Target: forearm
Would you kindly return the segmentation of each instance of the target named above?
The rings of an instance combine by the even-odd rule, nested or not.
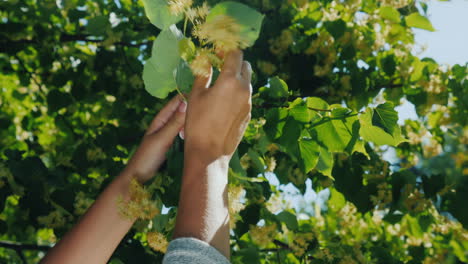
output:
[[[41,263],[51,264],[56,263],[79,264],[84,263],[91,264],[106,263],[122,239],[134,223],[134,220],[129,220],[122,217],[119,212],[117,202],[120,196],[125,200],[129,198],[129,189],[131,178],[128,174],[122,173],[108,186],[74,228],[66,234],[64,238],[48,253]]]
[[[229,220],[227,190],[227,185],[228,181],[227,177],[229,158],[223,157],[213,161],[205,161],[199,158],[200,152],[194,155],[186,153],[183,178],[178,213],[174,234],[174,238],[183,237],[194,237],[208,243],[219,251],[228,258],[230,254],[229,249]]]

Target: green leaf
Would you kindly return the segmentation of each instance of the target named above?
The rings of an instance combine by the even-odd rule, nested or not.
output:
[[[159,214],[155,216],[152,221],[153,225],[153,230],[157,231],[158,232],[164,232],[164,231],[166,228],[170,219],[170,216],[167,214]]]
[[[395,61],[395,56],[393,55],[388,55],[381,59],[381,66],[385,73],[389,76],[393,76],[396,70],[396,67],[397,65]]]
[[[237,2],[227,1],[226,2],[222,2],[216,5],[211,9],[209,14],[206,19],[207,23],[208,22],[212,21],[216,16],[221,15],[226,15],[232,17],[240,26],[240,34],[241,38],[247,42],[247,46],[252,46],[258,38],[262,24],[264,16],[255,10],[243,4]]]
[[[332,107],[331,116],[333,118],[343,118],[351,112],[352,111],[347,108],[345,108],[340,106],[338,107]]]
[[[154,62],[156,67],[161,68],[167,69],[169,71],[174,71],[179,64],[180,59],[179,46],[179,42],[183,39],[183,35],[181,31],[174,25],[167,29],[162,31],[155,40],[152,51],[152,58],[151,58]]]
[[[332,35],[335,40],[337,40],[345,33],[346,29],[346,23],[341,19],[334,21],[326,21],[324,24],[325,27],[328,32]]]
[[[178,43],[183,37],[181,32],[175,26],[171,26],[170,28],[161,32],[158,36],[153,45],[152,53],[152,57],[144,63],[143,78],[146,90],[152,95],[159,98],[166,98],[170,92],[174,91],[177,86],[175,75],[180,61]]]
[[[182,15],[174,16],[170,11],[166,0],[142,0],[144,7],[146,15],[152,24],[162,30],[168,29],[172,25],[178,22],[182,19]]]
[[[423,74],[424,69],[427,65],[427,63],[422,61],[417,58],[415,58],[412,64],[413,69],[414,69],[412,74],[411,75],[410,81],[413,82],[420,80]]]
[[[396,146],[405,140],[401,135],[400,127],[396,127],[393,131],[393,134],[389,134],[380,127],[374,126],[372,121],[373,117],[373,112],[371,109],[367,109],[365,113],[360,115],[359,118],[360,124],[360,128],[359,133],[362,138],[367,141],[372,142],[378,145],[385,145]]]
[[[308,108],[312,108],[324,110],[328,110],[329,108],[329,104],[320,98],[316,97],[309,97],[306,99],[306,103]]]
[[[253,168],[259,173],[261,173],[265,171],[265,162],[258,152],[252,149],[249,149],[248,151],[248,155],[250,159],[252,162]]]
[[[311,120],[314,113],[308,109],[305,103],[301,98],[298,98],[290,104],[290,108],[289,113],[295,120],[300,122],[303,123],[309,123]]]
[[[405,214],[398,213],[390,214],[390,213],[386,215],[385,216],[383,219],[385,221],[392,224],[396,224],[396,223],[400,222],[404,215]]]
[[[147,61],[144,67],[143,74],[143,80],[145,84],[145,88],[151,95],[162,99],[167,97],[170,92],[174,91],[177,85],[175,80],[172,75],[172,72],[168,71],[168,72],[161,71],[160,69],[157,69],[151,61]]]
[[[397,126],[398,118],[398,114],[394,109],[394,105],[390,102],[386,102],[386,103],[378,105],[374,110],[372,121],[373,125],[381,128],[386,132],[389,134],[393,134],[394,131]]]
[[[332,211],[337,212],[343,208],[345,206],[346,202],[345,197],[339,192],[335,189],[334,188],[330,188],[330,198],[328,201],[328,206]]]
[[[232,156],[232,157],[229,164],[230,170],[232,170],[232,172],[238,174],[243,177],[245,177],[247,174],[243,167],[241,166],[240,161],[238,150],[239,149],[237,149]]]
[[[314,127],[317,132],[317,137],[320,142],[327,147],[329,151],[336,152],[343,152],[347,149],[353,149],[348,145],[353,145],[356,137],[353,133],[353,123],[358,121],[356,116],[352,116],[340,119],[326,118],[319,122],[320,123]]]
[[[304,173],[307,173],[311,171],[317,164],[320,154],[320,152],[319,147],[317,143],[311,140],[306,140],[304,139],[299,141],[299,147],[301,159],[300,164]]]
[[[125,264],[124,262],[117,258],[112,258],[109,263],[110,264]]]
[[[408,214],[403,217],[403,221],[402,222],[407,224],[409,233],[410,234],[417,238],[421,238],[423,235],[423,231],[422,231],[417,218]]]
[[[102,16],[97,16],[92,18],[88,20],[86,27],[87,31],[92,35],[97,36],[105,35],[106,31],[110,26],[109,18],[104,15],[100,15]]]
[[[379,13],[382,18],[383,18],[393,22],[398,23],[401,21],[400,16],[400,14],[397,9],[394,8],[390,6],[382,6],[381,8],[380,6]]]
[[[190,93],[191,89],[192,89],[193,83],[195,78],[187,62],[181,59],[177,68],[176,79],[177,86],[182,93]]]
[[[333,179],[332,172],[334,162],[333,157],[333,153],[327,150],[326,148],[321,147],[319,148],[320,154],[317,165],[316,164],[316,169],[324,175],[329,177]]]
[[[73,100],[72,96],[68,93],[61,92],[58,90],[53,90],[48,93],[47,98],[48,109],[50,112],[54,112],[59,110],[72,104]]]
[[[287,228],[291,230],[297,230],[298,226],[298,223],[296,215],[288,211],[283,211],[276,215],[276,216],[278,220],[286,224]]]
[[[365,145],[363,141],[361,140],[357,140],[351,152],[351,153],[358,152],[365,155],[369,160],[370,158],[370,156],[367,151],[365,147]]]
[[[258,248],[254,247],[249,247],[247,248],[243,248],[238,251],[234,257],[232,258],[237,259],[238,263],[245,263],[260,264],[260,253]]]
[[[288,97],[289,95],[288,88],[287,84],[283,80],[276,76],[270,79],[269,80],[269,84],[268,95],[273,98],[281,98]]]
[[[425,197],[430,198],[436,197],[437,193],[445,187],[445,179],[444,175],[436,174],[434,174],[429,176],[425,175],[422,175],[422,184],[425,196]]]
[[[189,38],[183,38],[179,43],[179,51],[181,58],[185,59],[183,60],[189,61],[195,56],[196,52],[196,47],[192,40]]]
[[[292,157],[298,159],[300,154],[299,151],[298,141],[301,135],[302,128],[300,123],[291,118],[288,118],[283,128],[282,134],[280,138],[278,138],[277,142],[282,146],[285,152],[286,152]]]
[[[288,115],[288,111],[287,108],[272,108],[274,109],[269,109],[267,113],[266,114],[266,123],[264,129],[268,137],[272,140],[280,137],[283,133],[283,129],[286,122],[287,121],[285,121]]]
[[[416,12],[409,15],[405,18],[406,23],[409,27],[413,27],[422,29],[430,31],[435,31],[430,21],[425,17]]]

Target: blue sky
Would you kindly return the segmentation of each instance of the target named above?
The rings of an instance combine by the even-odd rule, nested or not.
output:
[[[428,17],[436,31],[432,32],[424,30],[414,29],[416,46],[415,52],[420,58],[429,57],[434,59],[441,64],[451,65],[460,64],[465,65],[468,61],[468,0],[457,0],[447,1],[431,0],[427,2],[428,6]],[[417,117],[414,105],[405,101],[404,103],[396,108],[399,114],[399,123],[403,124],[405,119],[416,119]],[[425,47],[424,53],[418,54],[421,45]]]
[[[420,57],[430,57],[434,59],[439,63],[452,65],[457,64],[464,64],[468,62],[468,0],[458,0],[446,1],[430,0],[428,3],[428,16],[437,32],[432,32],[415,29],[416,37],[416,43],[426,45],[426,51]]]

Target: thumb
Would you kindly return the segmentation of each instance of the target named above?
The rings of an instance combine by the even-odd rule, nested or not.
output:
[[[177,109],[172,116],[165,125],[159,132],[162,137],[165,138],[169,138],[171,139],[176,136],[183,127],[185,123],[187,104],[185,101],[181,101]]]
[[[196,75],[196,77],[193,84],[192,93],[201,93],[210,87],[213,71],[212,67],[210,66],[208,69],[208,74],[206,75]]]

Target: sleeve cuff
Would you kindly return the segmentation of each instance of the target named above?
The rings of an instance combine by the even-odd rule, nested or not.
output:
[[[181,264],[185,263],[198,264],[230,264],[229,260],[216,249],[205,242],[194,238],[178,238],[170,242],[165,256],[162,264]]]

